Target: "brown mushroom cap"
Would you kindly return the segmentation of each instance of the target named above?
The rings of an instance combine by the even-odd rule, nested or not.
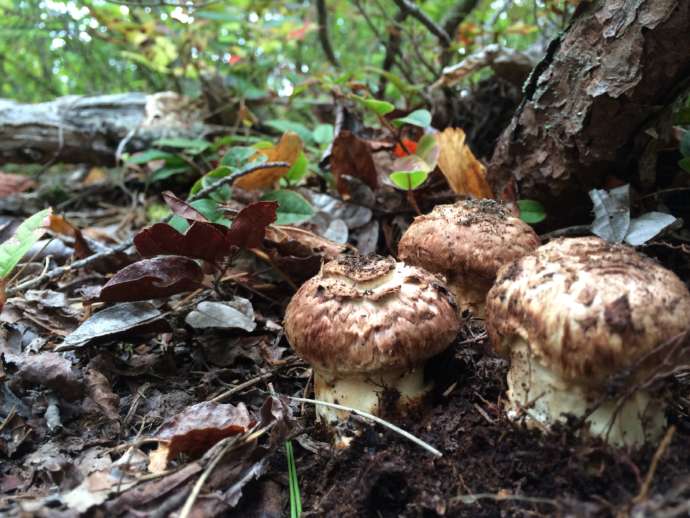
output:
[[[637,364],[656,347],[690,328],[690,292],[677,276],[654,261],[637,253],[628,246],[610,244],[596,237],[555,240],[501,269],[496,282],[487,297],[487,330],[494,349],[507,356],[516,336],[527,342],[534,357],[539,363],[570,380],[585,380],[589,383],[603,382],[610,375]]]
[[[430,271],[445,274],[462,274],[480,277],[492,281],[500,267],[534,249],[540,244],[539,238],[529,225],[512,215],[504,205],[494,200],[464,200],[451,205],[438,205],[428,214],[417,217],[402,237],[398,246],[399,258],[407,263],[421,266]]]
[[[287,307],[284,322],[287,338],[297,354],[316,368],[336,373],[373,372],[385,369],[413,368],[446,348],[458,333],[459,325],[454,300],[438,277],[420,268],[397,262],[392,258],[346,256],[325,264],[320,273],[302,285]]]

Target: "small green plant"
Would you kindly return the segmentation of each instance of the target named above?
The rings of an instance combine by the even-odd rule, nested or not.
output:
[[[546,217],[545,209],[541,203],[535,200],[527,199],[522,199],[517,201],[517,204],[520,210],[520,218],[525,222],[529,224],[535,224],[543,221]]]
[[[289,491],[290,497],[290,518],[298,518],[301,516],[302,508],[301,497],[300,493],[293,448],[291,441],[286,441],[285,446],[288,468]]]

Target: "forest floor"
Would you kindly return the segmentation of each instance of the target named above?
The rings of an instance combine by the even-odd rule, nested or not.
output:
[[[690,376],[679,374],[673,380],[667,441],[635,451],[618,450],[577,435],[577,426],[563,426],[546,435],[504,415],[507,362],[491,353],[481,319],[468,320],[453,346],[429,364],[428,377],[436,385],[426,404],[416,415],[393,419],[400,427],[442,452],[440,459],[389,429],[352,418],[362,432],[347,449],[332,448],[327,432],[316,424],[313,406],[288,399],[310,396],[310,369],[291,350],[282,330],[283,310],[294,290],[286,278],[254,255],[243,252],[212,286],[146,303],[128,303],[108,321],[83,328],[105,305],[92,299],[113,271],[134,260],[130,250],[9,296],[1,314],[0,345],[0,457],[0,514],[11,516],[165,516],[177,511],[179,516],[286,516],[290,507],[290,470],[286,454],[287,440],[292,446],[303,516],[605,516],[681,516],[690,511]],[[107,182],[93,185],[76,184],[59,210],[94,243],[111,247],[148,222],[147,203],[131,184],[127,189]],[[204,301],[243,301],[250,302],[249,325],[245,330],[191,324],[188,315]],[[75,240],[55,235],[19,274],[15,285],[38,276],[46,268],[69,262],[75,252]],[[45,203],[45,189],[41,195],[22,193],[1,199],[4,214],[18,214]],[[687,258],[681,250],[651,249],[670,268],[687,269]],[[3,216],[3,232],[8,233],[20,216]]]

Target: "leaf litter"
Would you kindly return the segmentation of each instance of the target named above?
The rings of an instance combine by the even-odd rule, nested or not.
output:
[[[313,207],[315,214],[298,225],[275,225],[279,204],[259,199],[277,187],[289,168],[260,168],[232,187],[239,192],[224,208],[225,223],[214,223],[184,199],[182,191],[166,192],[155,200],[187,223],[181,232],[166,222],[154,222],[124,203],[100,219],[93,207],[79,217],[93,227],[87,232],[53,214],[51,236],[78,257],[76,241],[81,234],[91,251],[125,243],[118,221],[126,221],[136,247],[118,255],[119,263],[95,262],[44,281],[36,291],[19,290],[5,305],[0,336],[0,453],[7,458],[0,469],[0,512],[51,515],[165,516],[170,514],[247,516],[271,508],[275,516],[288,509],[288,471],[283,444],[290,439],[304,509],[313,515],[354,516],[482,516],[561,513],[609,515],[626,509],[641,513],[681,504],[690,494],[690,486],[677,485],[688,475],[688,377],[678,376],[674,389],[678,403],[668,417],[678,426],[649,491],[653,498],[635,500],[655,452],[649,448],[623,455],[597,442],[582,442],[567,425],[547,437],[506,419],[501,409],[507,364],[488,352],[481,322],[470,321],[451,349],[432,362],[429,373],[437,382],[428,408],[396,424],[444,454],[436,460],[388,430],[357,423],[365,431],[344,451],[333,450],[326,432],[314,423],[314,409],[280,396],[304,397],[310,386],[310,369],[291,353],[280,326],[283,308],[295,287],[318,271],[324,261],[358,251],[394,254],[397,237],[413,217],[404,195],[383,181],[394,169],[397,142],[351,128],[351,137],[340,129],[339,142],[324,164],[341,181],[335,190],[316,187],[314,182],[291,187]],[[403,140],[430,168],[429,178],[419,189],[418,203],[425,211],[438,202],[464,196],[491,197],[482,163],[472,154],[460,129],[433,136],[404,128]],[[650,212],[636,228],[632,218],[623,237],[646,243],[667,220]],[[299,140],[287,135],[264,156],[293,163],[304,148]],[[19,275],[26,280],[32,267],[42,267],[33,261]],[[614,225],[615,206],[601,228]]]

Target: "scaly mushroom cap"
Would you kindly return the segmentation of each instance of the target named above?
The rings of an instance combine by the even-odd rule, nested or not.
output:
[[[445,274],[461,274],[467,277],[477,276],[492,282],[501,266],[535,249],[540,243],[539,238],[529,225],[512,215],[504,205],[494,200],[464,200],[451,205],[438,205],[428,214],[417,217],[402,237],[398,246],[399,258],[407,263],[417,265],[433,272]]]
[[[528,344],[534,360],[568,380],[586,380],[588,384],[601,384],[611,375],[636,364],[658,346],[690,328],[690,292],[677,276],[654,261],[637,253],[629,246],[609,244],[596,236],[555,240],[501,269],[496,282],[486,298],[487,330],[494,348],[503,355],[509,355],[511,346],[521,339]],[[644,365],[654,366],[653,358]]]
[[[318,275],[304,283],[293,297],[286,310],[284,324],[287,338],[297,354],[316,368],[335,373],[373,372],[389,369],[413,368],[446,348],[457,334],[460,324],[456,314],[455,303],[441,279],[423,269],[378,256],[346,256],[325,264]]]

